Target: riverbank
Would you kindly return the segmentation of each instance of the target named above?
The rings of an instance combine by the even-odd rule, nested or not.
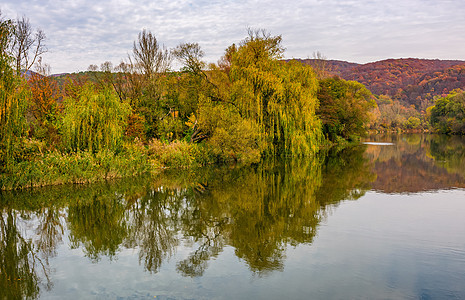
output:
[[[92,183],[112,179],[157,173],[166,168],[184,168],[197,167],[215,163],[219,160],[211,150],[203,145],[189,143],[181,141],[176,141],[169,143],[162,143],[156,139],[145,145],[140,142],[126,143],[121,151],[117,153],[104,149],[94,153],[87,151],[82,151],[67,153],[63,153],[57,150],[44,152],[37,149],[29,149],[34,155],[28,159],[20,162],[9,164],[7,172],[0,174],[0,190],[7,190],[20,189],[52,185]],[[29,141],[29,148],[37,147],[33,142]]]
[[[46,151],[40,148],[40,144],[33,140],[26,140],[24,152],[30,153],[30,157],[20,162],[9,164],[7,172],[0,174],[0,190],[16,190],[48,186],[70,184],[87,184],[122,178],[136,177],[142,175],[155,175],[166,169],[191,169],[216,164],[227,163],[234,164],[238,163],[246,165],[259,162],[262,158],[259,153],[252,152],[245,156],[238,157],[217,153],[215,149],[205,144],[197,144],[176,140],[166,144],[157,139],[145,144],[138,140],[124,144],[123,149],[117,153],[104,149],[97,152],[83,151],[64,153],[58,150]],[[337,152],[360,143],[360,138],[350,141],[341,138],[334,142],[326,140],[321,144],[319,153]]]

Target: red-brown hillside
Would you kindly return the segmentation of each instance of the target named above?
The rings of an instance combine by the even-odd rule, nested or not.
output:
[[[390,59],[364,64],[358,64],[341,61],[331,60],[326,61],[325,68],[332,74],[338,75],[347,80],[355,80],[367,86],[374,94],[378,95],[385,94],[409,104],[418,104],[420,99],[430,99],[437,95],[444,95],[457,88],[465,88],[465,61],[453,60],[434,60],[424,59],[408,58],[406,59]],[[302,60],[302,62],[319,67],[323,64],[317,60],[312,59]]]

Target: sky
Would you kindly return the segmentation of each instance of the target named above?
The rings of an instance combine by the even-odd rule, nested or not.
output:
[[[241,42],[247,35],[247,29],[265,29],[273,35],[282,35],[286,58],[312,58],[316,50],[327,58],[360,63],[371,62],[391,58],[465,59],[465,0],[285,0],[221,0],[71,0],[0,0],[0,8],[3,18],[14,19],[24,16],[28,18],[33,28],[40,28],[45,32],[48,51],[43,57],[43,61],[50,65],[53,73],[86,71],[90,64],[99,65],[108,60],[116,66],[132,52],[133,42],[137,39],[138,33],[144,29],[150,30],[160,42],[170,49],[183,42],[197,42],[204,51],[206,62],[217,62],[229,45]]]

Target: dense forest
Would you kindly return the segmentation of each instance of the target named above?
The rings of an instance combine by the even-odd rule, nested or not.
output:
[[[105,61],[100,66],[90,65],[86,76],[50,77],[50,67],[42,61],[41,55],[45,52],[45,35],[41,30],[34,31],[26,17],[16,20],[2,19],[0,46],[0,128],[1,188],[6,189],[71,182],[78,183],[151,172],[167,167],[186,167],[233,161],[252,163],[266,157],[293,157],[312,156],[328,145],[357,139],[366,130],[370,112],[376,105],[373,96],[362,84],[341,79],[326,79],[318,76],[312,67],[296,61],[283,62],[282,36],[274,36],[263,30],[249,30],[245,39],[228,47],[218,62],[208,64],[203,60],[204,52],[197,43],[182,43],[173,49],[165,48],[150,31],[143,29],[134,42],[132,53],[117,66]],[[172,60],[177,60],[182,66],[181,71],[172,70]],[[320,83],[325,85],[325,89],[319,89]]]
[[[377,118],[372,124],[373,128],[380,130],[393,129],[401,130],[418,129],[430,129],[430,116],[427,109],[434,105],[438,100],[456,92],[465,87],[465,61],[457,60],[438,60],[409,58],[405,59],[390,59],[364,64],[358,64],[335,60],[327,60],[320,56],[313,59],[300,60],[304,63],[311,65],[327,75],[336,75],[347,80],[353,80],[361,83],[376,96],[378,107]],[[433,130],[446,131],[433,126]]]
[[[133,44],[132,53],[115,66],[109,61],[96,65],[90,65],[87,72],[50,76],[50,66],[41,59],[46,50],[46,33],[34,29],[25,17],[14,20],[0,18],[0,189],[7,189],[73,182],[80,183],[152,172],[168,167],[190,167],[222,162],[254,163],[264,158],[313,156],[322,149],[358,140],[369,129],[428,129],[431,123],[434,129],[449,133],[463,133],[463,92],[454,89],[450,95],[433,96],[436,103],[448,102],[428,109],[434,103],[428,98],[420,105],[410,105],[398,94],[372,94],[374,82],[364,80],[364,67],[349,63],[334,63],[320,59],[311,61],[285,60],[281,35],[272,35],[266,31],[249,29],[244,39],[228,47],[216,64],[203,61],[204,53],[199,44],[184,42],[169,50],[148,30],[141,31]],[[395,61],[388,62],[399,78],[413,77],[402,81],[413,86],[417,77],[432,84],[438,77],[427,77],[440,66],[462,74],[462,69],[452,61],[427,61],[421,73],[411,60],[406,60],[411,71],[407,72]],[[378,82],[384,82],[381,76],[386,68],[371,66]],[[174,59],[182,66],[180,70],[172,70]],[[359,76],[345,80],[352,69]]]

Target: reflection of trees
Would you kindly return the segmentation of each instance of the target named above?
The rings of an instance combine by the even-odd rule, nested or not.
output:
[[[73,248],[77,248],[82,244],[87,256],[94,261],[98,261],[101,254],[113,257],[116,253],[127,234],[126,221],[124,217],[125,207],[121,197],[116,195],[100,194],[95,194],[94,197],[71,203],[68,209],[68,226],[70,230],[70,240]]]
[[[245,260],[251,269],[261,275],[274,270],[282,270],[287,244],[311,243],[316,233],[318,225],[323,217],[326,204],[332,204],[348,198],[355,198],[369,187],[369,182],[374,179],[367,160],[363,158],[363,149],[343,151],[343,157],[333,156],[328,159],[300,160],[291,160],[284,162],[266,162],[254,167],[237,169],[217,174],[208,181],[208,187],[205,193],[196,196],[192,203],[197,202],[188,222],[190,231],[195,228],[194,232],[187,232],[199,246],[188,258],[178,264],[178,270],[189,277],[202,275],[210,258],[218,255],[225,243],[234,247],[237,256]]]
[[[318,207],[314,195],[315,191],[321,184],[321,175],[320,160],[289,161],[277,164],[271,163],[265,163],[259,166],[252,172],[247,173],[238,184],[241,192],[237,191],[236,183],[231,184],[229,189],[220,189],[222,201],[229,206],[231,217],[234,221],[230,229],[229,243],[236,248],[236,255],[246,261],[252,270],[262,274],[274,270],[279,270],[283,268],[284,251],[287,243],[298,244],[312,241],[319,221]],[[221,184],[226,186],[226,182]]]
[[[303,160],[269,161],[246,167],[217,166],[198,170],[180,171],[170,171],[149,180],[120,182],[113,185],[103,184],[80,188],[47,189],[40,193],[25,193],[11,202],[5,201],[3,207],[19,207],[36,215],[34,226],[37,237],[34,241],[20,238],[14,219],[2,219],[2,253],[13,248],[12,243],[16,243],[16,257],[3,264],[2,268],[18,268],[14,271],[2,270],[2,274],[8,274],[12,278],[18,275],[30,279],[19,283],[26,286],[15,289],[8,280],[3,282],[4,290],[28,293],[34,297],[38,295],[37,259],[31,263],[30,258],[36,258],[39,250],[46,259],[54,255],[64,233],[68,232],[72,247],[83,247],[86,254],[95,263],[103,256],[115,257],[122,247],[139,249],[139,261],[149,272],[157,272],[165,260],[173,255],[177,246],[182,243],[194,249],[185,259],[177,261],[177,270],[184,276],[202,276],[207,269],[211,259],[218,256],[226,245],[234,247],[236,255],[248,264],[251,270],[259,275],[283,269],[286,247],[312,242],[328,205],[333,205],[345,199],[356,199],[363,194],[373,177],[362,148],[346,149],[336,155]],[[5,232],[16,232],[16,240],[11,241]],[[48,265],[45,258],[43,266]]]
[[[43,253],[45,259],[56,256],[56,249],[58,245],[62,240],[62,236],[64,233],[64,223],[61,218],[65,215],[57,208],[52,206],[52,207],[42,209],[41,213],[39,215],[40,219],[39,224],[37,227],[36,232],[38,239],[36,243],[37,248]]]
[[[377,174],[377,178],[372,185],[374,189],[389,193],[413,193],[430,190],[445,189],[453,187],[465,187],[465,175],[463,167],[465,162],[465,142],[463,138],[438,135],[401,135],[386,137],[381,141],[386,141],[393,142],[394,145],[387,146],[367,145],[366,157],[374,161],[374,170]]]
[[[457,186],[465,186],[463,167],[465,160],[464,140],[456,137],[422,136],[384,136],[382,141],[395,142],[394,146],[362,146],[345,149],[335,154],[304,160],[270,161],[247,167],[218,166],[190,171],[171,170],[154,178],[80,187],[51,188],[20,193],[2,193],[0,200],[1,215],[0,220],[0,298],[38,298],[42,283],[50,288],[48,258],[55,255],[64,235],[68,234],[73,247],[82,246],[87,256],[96,263],[102,256],[114,257],[122,247],[138,248],[140,262],[149,272],[157,272],[165,260],[172,256],[181,243],[193,248],[192,252],[176,264],[178,272],[184,276],[202,276],[207,269],[211,259],[220,255],[226,245],[234,247],[236,255],[245,262],[254,273],[262,275],[284,268],[286,247],[305,243],[312,243],[320,223],[330,209],[343,200],[360,198],[370,187],[393,192],[410,191]]]
[[[199,239],[202,241],[200,246],[192,253],[190,254],[188,258],[177,263],[177,269],[183,276],[187,276],[194,277],[202,276],[208,266],[208,261],[212,258],[217,256],[222,250],[224,246],[224,239],[222,233],[222,228],[221,224],[218,224],[212,228],[210,236],[207,235]]]
[[[120,245],[139,248],[139,257],[148,271],[157,272],[164,260],[172,255],[180,241],[193,246],[194,250],[187,258],[177,263],[177,270],[185,276],[201,276],[207,268],[210,259],[220,254],[225,245],[233,245],[237,256],[247,262],[252,271],[262,274],[282,269],[287,244],[311,243],[321,220],[324,203],[334,203],[351,196],[351,191],[364,189],[360,182],[369,178],[363,164],[353,157],[362,155],[358,152],[349,159],[338,160],[333,159],[293,160],[282,162],[269,161],[252,167],[207,169],[181,174],[177,170],[173,177],[169,173],[160,176],[157,187],[152,187],[134,197],[130,194],[118,193],[94,196],[90,201],[79,200],[69,206],[68,221],[72,241],[82,243],[91,259],[98,259],[99,255],[115,255]],[[323,161],[334,166],[342,162],[346,164],[333,176],[345,184],[338,194],[326,195],[332,199],[316,199],[323,194],[322,182],[331,182],[335,180],[323,181],[321,171]],[[354,172],[361,173],[351,177]]]
[[[177,225],[178,212],[181,204],[179,200],[183,199],[183,194],[174,189],[161,188],[158,190],[150,190],[143,196],[129,206],[128,213],[130,224],[130,237],[127,242],[128,246],[140,246],[139,258],[140,262],[144,260],[144,265],[147,270],[151,272],[157,272],[165,258],[169,257],[174,252],[174,248],[178,243],[176,236],[178,230]]]
[[[365,192],[371,188],[371,183],[378,177],[372,170],[372,164],[368,159],[364,157],[366,146],[357,146],[355,147],[347,148],[335,154],[330,153],[326,156],[323,168],[323,179],[321,187],[317,191],[316,195],[320,205],[324,206],[330,204],[337,203],[342,200],[346,199],[355,200],[363,196]]]
[[[24,299],[22,298],[32,299],[38,297],[39,293],[39,285],[41,281],[40,275],[43,274],[43,278],[46,282],[46,287],[51,289],[51,283],[49,279],[49,273],[48,264],[41,260],[35,247],[31,239],[26,239],[18,226],[18,217],[15,211],[10,209],[3,211],[0,215],[0,299]]]
[[[465,178],[465,140],[463,136],[454,136],[438,135],[433,139],[431,139],[430,146],[429,150],[431,155],[435,160],[437,165],[444,167],[450,173],[455,173],[459,175],[463,178]],[[465,180],[462,180],[461,185],[463,188],[465,185]]]

